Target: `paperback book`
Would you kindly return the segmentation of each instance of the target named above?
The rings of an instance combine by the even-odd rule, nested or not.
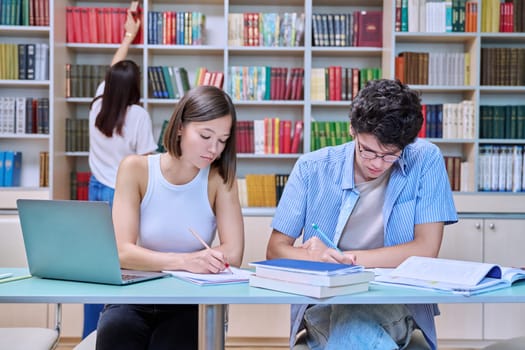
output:
[[[345,285],[333,286],[325,286],[303,283],[292,282],[288,281],[262,277],[255,275],[251,275],[249,278],[249,284],[251,287],[255,287],[279,291],[288,293],[308,296],[316,298],[323,298],[341,295],[350,294],[367,291],[369,286],[368,282],[357,283]]]
[[[350,265],[334,263],[312,261],[289,259],[274,259],[250,263],[255,269],[255,274],[251,275],[249,280],[250,286],[309,296],[319,298],[324,298],[338,295],[349,294],[366,291],[370,282],[374,277],[374,273],[370,271],[364,271],[363,267],[359,265]]]
[[[461,294],[468,296],[482,293],[499,289],[511,287],[514,282],[525,279],[525,271],[521,268],[502,267],[496,264],[459,260],[413,256],[408,258],[396,268],[387,273],[375,276],[375,283],[405,286],[406,287],[421,288]]]

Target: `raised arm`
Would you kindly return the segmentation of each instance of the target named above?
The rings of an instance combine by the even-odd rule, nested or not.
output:
[[[140,28],[141,23],[139,18],[134,19],[132,15],[130,10],[128,10],[127,13],[126,21],[124,26],[125,30],[125,34],[122,40],[121,44],[114,55],[112,60],[111,65],[113,65],[118,62],[125,59],[127,56],[129,48],[131,44],[135,38]]]

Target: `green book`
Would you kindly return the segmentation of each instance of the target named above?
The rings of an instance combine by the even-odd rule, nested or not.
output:
[[[157,143],[158,149],[157,147],[157,152],[162,153],[166,151],[163,144],[163,140],[165,132],[165,130],[169,122],[168,120],[164,120],[163,122]]]

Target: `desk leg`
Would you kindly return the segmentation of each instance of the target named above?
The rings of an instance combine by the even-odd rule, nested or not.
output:
[[[224,313],[225,306],[223,305],[220,304],[216,305],[199,305],[198,350],[224,350],[225,342]]]

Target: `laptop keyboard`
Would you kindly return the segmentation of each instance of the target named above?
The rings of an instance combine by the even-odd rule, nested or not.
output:
[[[143,277],[142,275],[132,274],[122,274],[122,279],[123,281],[127,281]]]

